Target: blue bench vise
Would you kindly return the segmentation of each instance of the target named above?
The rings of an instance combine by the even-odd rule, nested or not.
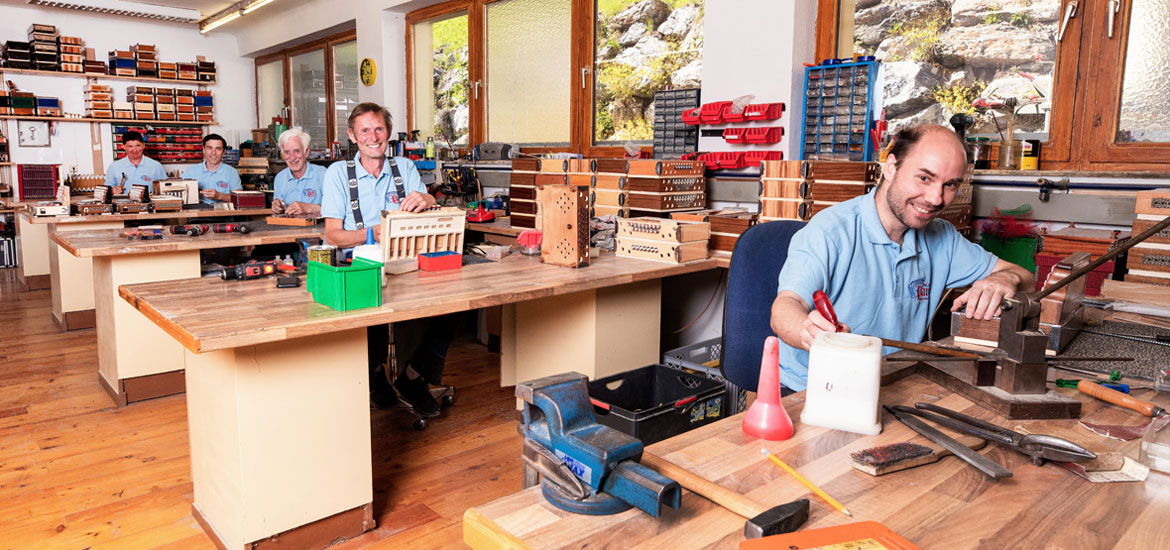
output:
[[[678,509],[681,503],[681,488],[678,483],[640,464],[643,447],[641,441],[610,427],[597,423],[588,394],[585,375],[573,372],[546,377],[518,384],[515,395],[524,401],[519,432],[523,437],[524,487],[532,487],[539,479],[544,497],[553,505],[571,512],[590,515],[616,514],[635,506],[654,517],[659,515],[663,504]]]

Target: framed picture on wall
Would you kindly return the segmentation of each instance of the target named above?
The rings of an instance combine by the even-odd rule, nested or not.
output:
[[[18,144],[22,147],[46,147],[50,146],[50,130],[48,121],[22,120],[17,120],[18,132]]]

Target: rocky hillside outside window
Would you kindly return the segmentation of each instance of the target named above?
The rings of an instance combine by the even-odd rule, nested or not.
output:
[[[884,102],[891,129],[918,123],[944,123],[957,111],[975,114],[978,122],[973,132],[995,138],[1011,129],[1043,138],[1040,169],[1106,171],[1166,171],[1170,166],[1170,89],[1164,85],[1170,73],[1164,60],[1170,52],[1170,0],[818,0],[818,57],[847,57],[855,54],[874,55],[883,63]]]
[[[416,128],[422,129],[425,136],[431,136],[450,147],[466,147],[469,143],[470,114],[469,109],[469,69],[468,16],[466,9],[417,23],[412,25],[413,114]]]
[[[992,136],[1007,132],[1010,125],[1017,132],[1037,133],[1046,140],[1050,125],[1054,94],[1053,86],[1057,51],[1056,37],[1060,21],[1060,0],[855,0],[850,13],[842,9],[841,34],[852,36],[853,55],[874,55],[882,63],[883,105],[891,132],[905,126],[927,123],[946,124],[956,112],[975,115],[976,125],[970,132]]]
[[[704,0],[600,0],[595,3],[594,39],[593,142],[599,144],[628,142],[650,143],[653,136],[653,97],[655,92],[669,88],[696,88],[701,86]]]

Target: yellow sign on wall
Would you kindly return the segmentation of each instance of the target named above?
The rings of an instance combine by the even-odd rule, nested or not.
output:
[[[376,65],[373,59],[367,57],[367,58],[362,59],[359,70],[361,82],[366,86],[371,86],[374,82],[376,78]]]

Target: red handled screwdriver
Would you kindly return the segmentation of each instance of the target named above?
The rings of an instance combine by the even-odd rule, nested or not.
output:
[[[816,290],[813,295],[814,304],[816,308],[821,315],[835,325],[835,332],[839,332],[842,327],[838,320],[832,305],[827,295],[822,290]]]

